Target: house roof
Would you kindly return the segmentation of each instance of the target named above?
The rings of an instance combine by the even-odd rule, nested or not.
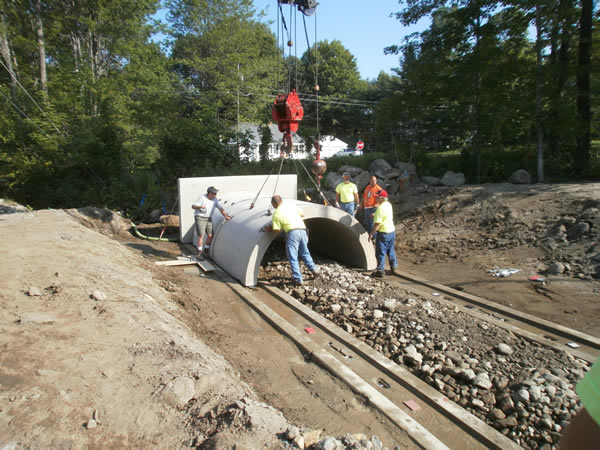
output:
[[[253,140],[257,143],[261,142],[261,138],[259,128],[261,126],[247,122],[243,122],[245,123],[240,123],[239,127],[241,132],[249,132],[252,136]],[[272,142],[279,142],[283,141],[283,133],[279,131],[277,124],[270,123],[269,126],[272,136]],[[292,131],[292,141],[295,143],[299,143],[304,140],[296,133]]]

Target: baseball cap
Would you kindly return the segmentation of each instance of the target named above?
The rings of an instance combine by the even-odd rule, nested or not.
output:
[[[382,190],[377,194],[375,194],[375,197],[382,197],[387,198],[388,196],[388,194],[386,190]]]
[[[216,194],[218,193],[218,188],[217,190],[214,186],[210,186],[207,190],[207,193],[211,193]]]
[[[350,173],[348,172],[344,172],[343,175],[343,177],[350,177]]]

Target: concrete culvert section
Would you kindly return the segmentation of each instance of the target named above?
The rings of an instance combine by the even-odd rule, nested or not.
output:
[[[246,193],[227,193],[219,201],[233,218],[229,223],[213,215],[215,230],[210,256],[223,269],[246,286],[256,286],[260,264],[268,248],[277,237],[279,233],[265,233],[260,231],[263,226],[271,222],[272,216],[269,212],[270,198],[262,197],[256,200],[254,208],[250,209],[253,199]],[[313,253],[320,254],[353,267],[369,270],[376,268],[375,252],[372,244],[368,242],[368,235],[360,223],[348,214],[336,208],[290,199],[284,199],[285,203],[293,202],[302,210],[309,235],[309,247]]]

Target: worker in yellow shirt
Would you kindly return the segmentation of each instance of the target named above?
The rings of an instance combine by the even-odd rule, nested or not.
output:
[[[370,275],[377,278],[383,278],[385,274],[385,259],[387,255],[391,271],[395,272],[397,265],[397,261],[394,248],[396,235],[393,219],[393,209],[391,204],[388,200],[388,192],[382,189],[378,194],[375,195],[377,202],[377,208],[374,214],[373,220],[374,224],[369,234],[369,241],[371,242],[375,233],[376,235],[376,249],[377,269]]]
[[[359,202],[358,190],[356,185],[350,181],[350,174],[347,172],[343,172],[343,181],[336,186],[336,206],[351,215],[354,216],[356,208]]]
[[[303,282],[302,275],[299,264],[299,259],[301,259],[313,274],[316,279],[319,275],[319,270],[314,262],[308,249],[308,236],[303,219],[303,213],[294,204],[284,204],[281,196],[276,195],[271,198],[271,203],[275,211],[273,215],[272,224],[264,226],[261,230],[266,232],[279,231],[283,230],[286,234],[286,252],[291,268],[293,283],[300,286]]]

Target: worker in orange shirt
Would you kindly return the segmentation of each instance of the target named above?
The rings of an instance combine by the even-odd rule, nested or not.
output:
[[[377,184],[377,176],[371,176],[368,184],[364,190],[363,193],[360,204],[364,211],[364,215],[366,224],[366,229],[369,234],[373,227],[373,216],[377,207],[376,200],[376,195],[384,189]]]

